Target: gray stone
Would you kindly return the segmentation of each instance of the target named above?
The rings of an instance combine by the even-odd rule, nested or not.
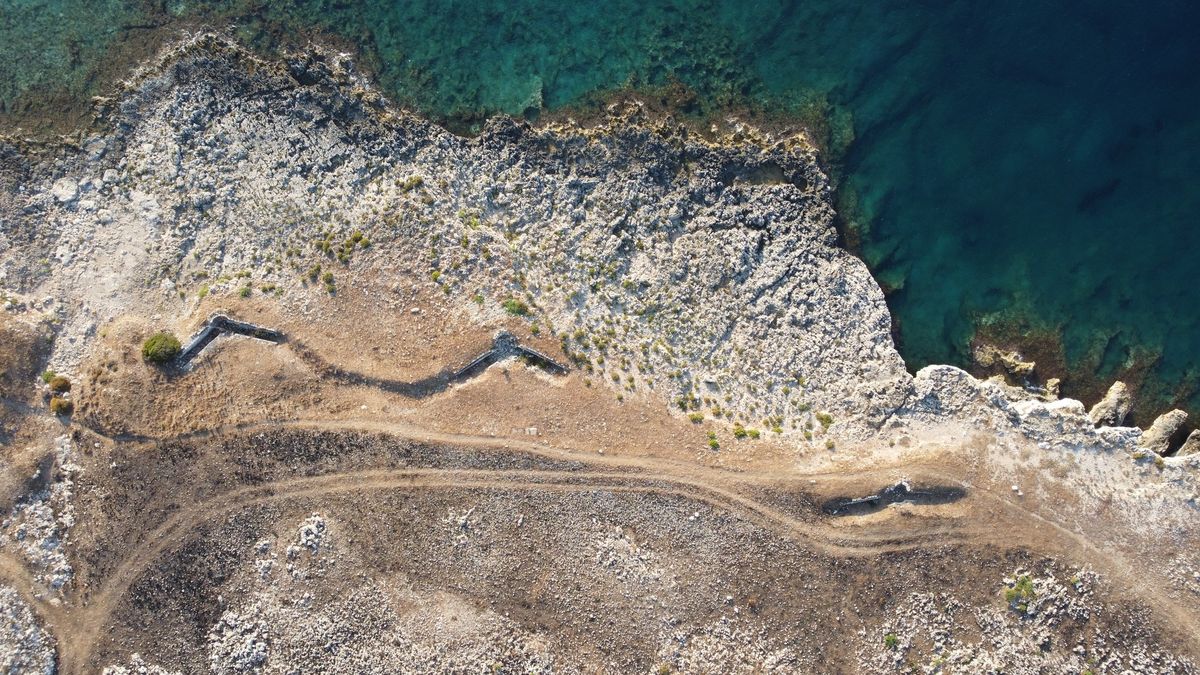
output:
[[[1176,456],[1186,456],[1200,454],[1200,429],[1196,429],[1191,432],[1183,444],[1176,453]]]
[[[1186,421],[1187,413],[1181,410],[1176,409],[1160,415],[1143,435],[1140,443],[1141,447],[1161,455],[1167,451],[1170,439]]]
[[[1121,426],[1131,409],[1131,397],[1127,387],[1122,381],[1115,381],[1109,389],[1104,398],[1091,409],[1089,416],[1093,423],[1099,426]]]

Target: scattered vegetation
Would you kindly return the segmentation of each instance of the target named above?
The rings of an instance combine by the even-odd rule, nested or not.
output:
[[[710,431],[707,436],[710,449],[715,450],[719,449],[720,445],[715,433]]]
[[[175,358],[180,353],[182,346],[176,335],[164,331],[155,334],[145,340],[142,347],[142,355],[145,361],[159,365],[166,364]]]

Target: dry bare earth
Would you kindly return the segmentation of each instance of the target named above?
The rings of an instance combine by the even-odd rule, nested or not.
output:
[[[923,511],[914,506],[856,528],[835,527],[813,508],[820,496],[805,492],[800,481],[762,483],[760,476],[719,476],[657,460],[612,460],[595,467],[558,452],[422,444],[394,437],[348,432],[265,430],[212,439],[115,448],[111,474],[102,465],[88,466],[78,508],[91,536],[75,540],[81,565],[76,602],[62,623],[83,636],[61,641],[65,666],[86,670],[133,657],[190,673],[210,665],[220,673],[257,663],[270,671],[432,671],[497,663],[516,673],[527,669],[645,671],[667,664],[686,671],[850,671],[873,666],[914,590],[945,594],[961,607],[988,608],[1015,626],[1003,640],[968,620],[951,633],[982,653],[1027,649],[1020,627],[1034,620],[1013,615],[999,595],[1004,577],[1020,566],[1063,583],[1075,572],[1014,547],[989,545],[996,522],[977,529],[968,515],[977,502]],[[1109,586],[1089,578],[1086,590],[1071,592],[1097,607],[1085,621],[1062,616],[1035,632],[1047,647],[1038,664],[1140,663],[1161,669],[1184,667],[1149,646],[1168,640],[1138,601],[1103,607]],[[928,642],[936,630],[912,619],[903,658],[920,664],[947,654]],[[784,510],[739,495],[747,486],[788,496]],[[885,477],[870,475],[835,486],[839,489],[870,486]]]

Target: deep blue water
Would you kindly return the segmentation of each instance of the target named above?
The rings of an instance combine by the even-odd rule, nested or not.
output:
[[[1117,375],[1146,379],[1144,411],[1177,401],[1200,413],[1200,284],[1195,283],[1200,216],[1200,2],[1011,0],[999,3],[907,0],[734,1],[656,0],[564,3],[559,0],[237,3],[44,2],[0,0],[0,99],[10,112],[49,93],[83,96],[101,84],[96,65],[145,34],[128,26],[189,20],[223,25],[233,20],[245,41],[266,49],[307,28],[333,32],[352,42],[396,99],[438,117],[471,121],[493,112],[528,114],[586,101],[598,91],[679,80],[695,91],[702,111],[747,104],[804,116],[825,115],[847,226],[861,236],[859,251],[886,288],[898,324],[902,352],[913,369],[932,362],[969,363],[968,343],[980,326],[1029,346],[1048,368],[1059,343],[1069,372],[1065,393],[1089,397],[1096,386]]]

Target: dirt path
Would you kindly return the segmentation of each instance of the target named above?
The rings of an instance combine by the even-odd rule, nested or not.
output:
[[[462,488],[549,492],[580,491],[603,491],[674,496],[697,501],[734,514],[780,536],[801,540],[813,550],[832,556],[872,555],[924,546],[963,543],[972,533],[953,527],[932,529],[919,527],[920,522],[909,523],[914,531],[851,532],[807,522],[723,488],[666,474],[635,474],[620,472],[591,472],[515,470],[401,469],[376,470],[291,479],[230,491],[179,511],[145,538],[146,544],[134,551],[90,598],[70,616],[75,639],[60,641],[60,663],[63,673],[84,672],[101,631],[133,583],[156,561],[183,542],[195,528],[248,507],[299,498],[372,491]]]
[[[940,521],[934,526],[924,518],[893,518],[875,525],[802,519],[743,494],[740,489],[768,486],[780,489],[826,479],[848,480],[842,472],[771,474],[728,471],[665,458],[613,456],[554,447],[534,441],[431,431],[411,424],[365,420],[347,420],[331,422],[277,422],[234,426],[167,439],[145,439],[153,442],[294,429],[377,432],[408,440],[482,448],[517,450],[539,456],[582,463],[589,467],[578,471],[542,470],[412,469],[374,470],[287,479],[254,486],[236,488],[184,508],[146,536],[93,594],[77,599],[82,603],[73,607],[55,607],[37,598],[36,584],[16,559],[0,557],[0,575],[21,585],[21,594],[31,600],[58,639],[60,668],[66,674],[85,672],[109,619],[138,578],[160,558],[181,544],[196,527],[249,507],[301,498],[360,492],[465,488],[544,492],[597,491],[665,495],[694,500],[734,514],[766,530],[797,541],[825,555],[838,557],[868,555],[932,546],[992,544],[1004,548],[1036,546],[1040,553],[1066,553],[1078,559],[1095,561],[1117,573],[1143,597],[1166,613],[1179,629],[1200,636],[1195,617],[1160,589],[1140,581],[1132,566],[1113,551],[1102,551],[1080,536],[1014,502],[1008,494],[961,482],[937,466],[915,465],[903,467],[911,479],[968,487],[968,495],[956,510],[987,515]],[[852,482],[873,488],[895,476],[894,466],[856,472]]]

